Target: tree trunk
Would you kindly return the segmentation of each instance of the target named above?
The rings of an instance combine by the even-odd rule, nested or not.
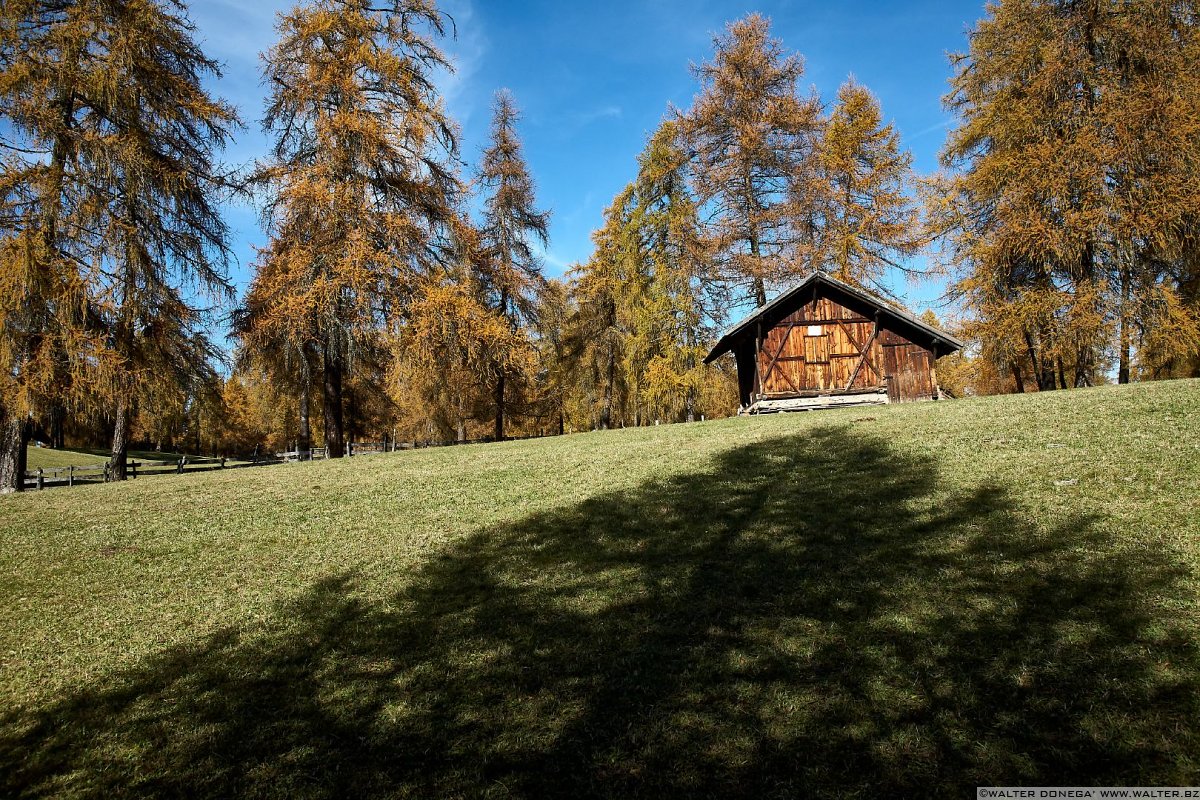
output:
[[[1120,330],[1118,384],[1126,384],[1130,383],[1130,362],[1131,348],[1127,321],[1123,316],[1120,325]]]
[[[1118,384],[1128,384],[1130,380],[1130,369],[1131,339],[1129,329],[1130,280],[1128,270],[1122,270],[1121,277],[1121,301],[1119,321],[1119,357]]]
[[[311,370],[308,362],[307,353],[302,357],[301,374],[298,399],[299,431],[299,438],[297,442],[297,450],[301,452],[311,451],[312,447],[311,415],[310,406],[311,384]]]
[[[342,398],[342,366],[327,344],[323,354],[323,413],[326,453],[326,458],[341,458],[344,454],[344,436]]]
[[[1074,382],[1075,389],[1093,385],[1092,375],[1095,361],[1095,352],[1093,347],[1084,337],[1080,337],[1076,352]],[[1080,269],[1083,279],[1089,288],[1094,288],[1096,284],[1095,251],[1094,243],[1088,242],[1084,248],[1081,257]],[[1090,296],[1098,296],[1098,292]],[[1062,368],[1060,359],[1060,373]],[[1089,39],[1091,35],[1089,26]]]
[[[32,434],[32,426],[28,420],[19,417],[7,418],[0,409],[0,494],[23,491],[24,487],[24,476],[27,466],[27,447]]]
[[[767,301],[765,283],[761,277],[754,277],[754,290],[756,307],[760,308],[766,305]]]
[[[504,437],[505,389],[506,379],[501,369],[494,390],[495,415],[493,436],[496,441],[502,441]],[[506,285],[499,294],[498,311],[508,322],[511,330],[517,331],[517,324],[509,313],[509,292]]]
[[[49,410],[49,429],[48,433],[50,446],[55,449],[63,449],[65,442],[64,427],[65,429],[66,410],[61,403],[54,403]],[[63,381],[58,383],[63,386]]]
[[[1032,369],[1039,391],[1049,391],[1057,388],[1053,365],[1044,355],[1039,359],[1032,335],[1026,329],[1025,338]]]
[[[1030,361],[1031,373],[1035,380],[1039,391],[1043,390],[1042,382],[1043,378],[1032,338],[1027,329],[1024,334],[1027,347],[1027,354]]]
[[[1024,382],[1019,362],[1014,360],[1011,366],[1011,370],[1015,379],[1016,387],[1018,393],[1025,393]]]
[[[1092,373],[1092,366],[1093,350],[1088,346],[1084,346],[1079,349],[1076,366],[1074,388],[1081,388],[1093,386]]]
[[[115,413],[115,420],[108,474],[109,481],[122,481],[126,479],[127,473],[127,456],[129,440],[129,428],[131,421],[131,414],[130,403],[127,395],[123,393],[118,398]]]
[[[751,225],[748,236],[748,242],[753,261],[756,272],[760,264],[760,245],[758,231]],[[762,308],[767,303],[765,283],[761,275],[756,274],[753,279],[753,287],[756,307]],[[758,205],[754,197],[750,193],[751,179],[747,168],[744,180],[746,193],[743,199],[747,216],[751,216]]]
[[[505,376],[501,373],[497,379],[494,391],[494,401],[496,407],[494,425],[494,437],[496,441],[502,441],[504,437],[505,388]]]
[[[563,412],[560,407],[557,417],[557,433],[559,436],[564,435],[565,429],[565,420]]]
[[[696,402],[697,401],[696,390],[692,373],[695,368],[694,342],[689,329],[687,338],[688,354],[685,360],[685,366],[688,372],[689,378],[689,384],[685,394],[685,416],[686,422],[690,423],[695,421]]]
[[[615,375],[616,360],[614,349],[610,348],[608,356],[606,375],[600,418],[600,429],[606,430],[611,426]]]

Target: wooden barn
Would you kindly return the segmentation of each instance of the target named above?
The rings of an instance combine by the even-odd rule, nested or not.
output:
[[[704,360],[706,364],[731,351],[736,359],[742,413],[762,413],[850,405],[931,400],[940,397],[934,366],[936,359],[963,348],[960,340],[859,289],[821,273],[815,273],[760,308],[726,332]]]

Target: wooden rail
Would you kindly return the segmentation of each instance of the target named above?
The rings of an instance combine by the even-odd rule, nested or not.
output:
[[[230,464],[226,457],[184,456],[177,460],[129,460],[126,465],[128,478],[135,479],[141,476],[203,472],[221,469],[268,465],[279,462],[274,459],[264,459]],[[99,464],[36,469],[25,471],[25,489],[40,489],[64,487],[109,481],[110,475],[110,465],[106,462]]]
[[[131,460],[126,463],[128,477],[133,480],[140,476],[174,474],[178,475],[222,469],[244,468],[325,459],[327,454],[324,447],[275,453],[269,456],[255,455],[244,461],[231,462],[225,457],[182,456],[179,460]],[[110,465],[106,462],[101,464],[47,468],[25,471],[25,488],[37,490],[105,482],[109,480]],[[346,442],[345,454],[350,457],[407,450],[493,442],[490,438],[457,441],[413,440],[408,441]],[[506,441],[542,438],[538,435],[507,437]]]

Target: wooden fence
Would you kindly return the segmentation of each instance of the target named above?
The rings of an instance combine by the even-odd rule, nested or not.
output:
[[[110,465],[106,462],[101,464],[38,469],[25,471],[25,489],[40,489],[58,487],[67,487],[108,481]],[[127,476],[133,480],[140,476],[170,474],[183,474],[187,472],[199,472],[238,467],[260,465],[252,462],[229,464],[227,458],[219,457],[184,456],[177,460],[127,460]],[[260,464],[277,462],[269,461]]]
[[[266,455],[254,455],[245,460],[232,460],[222,457],[183,456],[178,460],[128,460],[127,474],[132,480],[144,475],[185,474],[215,470],[252,467],[326,459],[326,447],[315,447],[308,450],[297,450]],[[45,468],[25,471],[25,489],[39,489],[69,487],[108,482],[110,466],[106,463],[92,465]],[[346,442],[345,455],[350,457],[423,448],[485,443],[495,441],[491,439],[473,439],[460,441],[413,440],[401,442],[390,440],[375,442]],[[535,435],[522,437],[510,437],[510,440],[542,438]]]

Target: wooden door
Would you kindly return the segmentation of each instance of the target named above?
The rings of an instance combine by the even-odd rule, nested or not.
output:
[[[897,351],[901,349],[903,345],[884,344],[883,348],[884,362],[884,375],[886,379],[888,398],[891,403],[901,402],[899,375],[899,360]]]
[[[883,348],[884,356],[884,372],[888,379],[888,396],[890,402],[903,402],[933,398],[935,394],[932,377],[932,363],[931,354],[920,346],[909,344],[885,344]]]

